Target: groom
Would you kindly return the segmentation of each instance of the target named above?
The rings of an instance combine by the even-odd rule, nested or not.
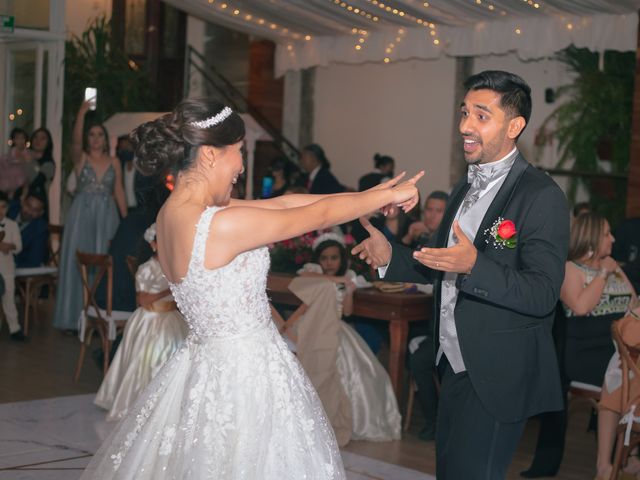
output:
[[[469,171],[454,187],[433,247],[416,252],[397,244],[390,245],[380,232],[363,220],[370,236],[351,251],[379,269],[380,276],[387,280],[434,284],[435,361],[442,381],[436,432],[437,480],[503,479],[520,438],[527,418],[537,413],[563,409],[559,377],[551,331],[554,311],[563,279],[568,247],[569,217],[564,194],[548,176],[527,163],[515,145],[531,116],[530,87],[517,75],[500,71],[486,71],[470,77],[465,83],[466,94],[460,108],[459,129],[464,141],[464,155]]]

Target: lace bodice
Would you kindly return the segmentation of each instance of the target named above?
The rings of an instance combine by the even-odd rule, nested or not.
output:
[[[97,193],[110,195],[114,190],[115,182],[116,180],[115,171],[112,165],[109,165],[99,182],[95,171],[90,164],[88,159],[85,156],[84,164],[78,176],[77,183],[77,193]]]
[[[207,269],[204,265],[206,244],[212,217],[222,207],[208,207],[202,214],[196,228],[191,258],[186,275],[180,283],[170,283],[170,287],[179,309],[185,317],[190,330],[190,338],[215,337],[227,337],[244,334],[266,325],[272,320],[266,290],[266,283],[269,266],[269,255],[266,247],[242,253],[225,266],[215,269]]]

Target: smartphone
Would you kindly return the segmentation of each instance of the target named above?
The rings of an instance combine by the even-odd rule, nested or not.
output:
[[[270,198],[273,192],[273,178],[269,176],[264,176],[262,182],[262,198]]]
[[[89,102],[91,111],[92,110],[96,110],[97,104],[97,89],[93,87],[87,87],[86,89],[85,87],[85,92],[84,97],[85,101]]]

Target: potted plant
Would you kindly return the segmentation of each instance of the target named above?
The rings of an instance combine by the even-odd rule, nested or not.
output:
[[[560,87],[556,92],[556,98],[565,100],[543,123],[541,131],[557,140],[557,146],[560,157],[556,168],[565,168],[573,160],[571,170],[581,173],[604,174],[601,178],[597,175],[572,177],[568,198],[574,202],[578,184],[582,183],[590,193],[594,207],[614,223],[623,217],[626,198],[626,180],[607,177],[606,173],[623,174],[627,172],[630,152],[632,107],[635,64],[635,52],[619,52],[609,51],[605,53],[601,69],[599,54],[571,46],[558,54],[557,58],[568,66],[569,70],[576,76],[571,84]],[[603,167],[603,161],[609,162],[608,173]],[[541,139],[539,143],[544,147],[550,143]]]

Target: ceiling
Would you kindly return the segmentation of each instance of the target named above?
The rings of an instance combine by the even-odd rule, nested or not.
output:
[[[411,58],[435,58],[441,55],[485,55],[515,51],[524,59],[548,56],[572,43],[597,51],[636,49],[639,0],[335,0],[163,0],[204,20],[255,36],[270,39],[278,44],[277,69],[282,73],[286,70],[333,63],[389,62]]]

